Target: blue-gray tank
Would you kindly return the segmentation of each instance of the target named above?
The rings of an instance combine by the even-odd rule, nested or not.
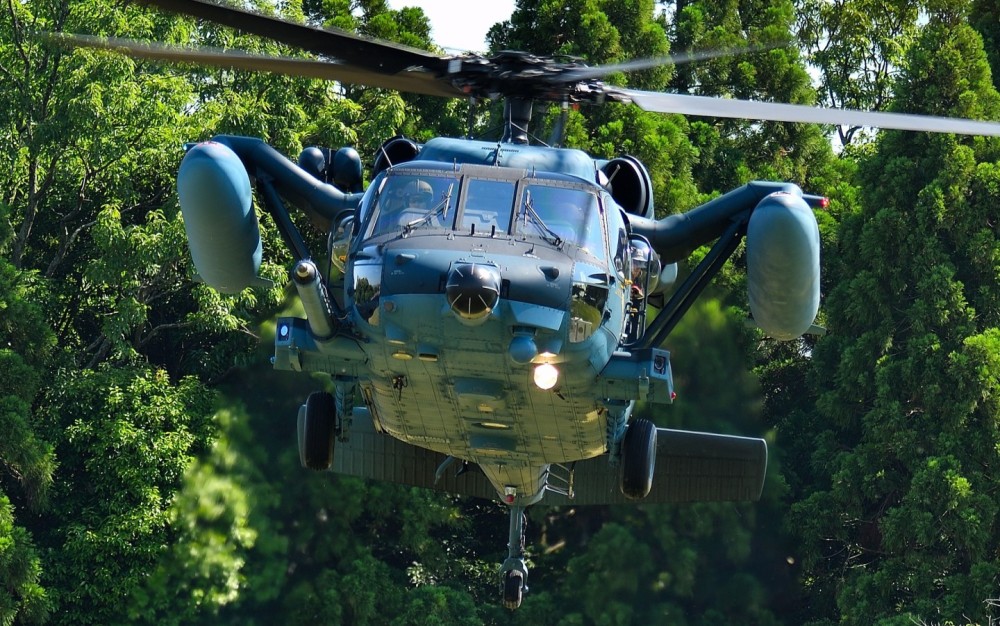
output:
[[[747,227],[746,246],[749,304],[755,323],[770,336],[780,340],[790,340],[801,336],[811,327],[818,311],[820,296],[820,247],[818,226],[812,209],[800,195],[784,192],[778,192],[765,197],[753,211]]]
[[[209,285],[222,293],[238,293],[247,287],[264,283],[257,275],[261,263],[262,249],[258,223],[252,204],[250,179],[244,165],[231,148],[219,142],[204,142],[191,147],[182,161],[177,178],[177,188],[192,258],[201,278]]]

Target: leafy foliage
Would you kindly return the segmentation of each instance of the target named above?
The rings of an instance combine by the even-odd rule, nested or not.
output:
[[[816,595],[828,595],[842,619],[851,622],[886,620],[901,613],[923,620],[946,621],[977,615],[986,620],[984,603],[995,591],[996,507],[992,492],[992,460],[997,452],[997,414],[989,399],[993,388],[983,347],[995,348],[997,295],[986,273],[995,275],[997,242],[992,223],[997,200],[980,190],[996,189],[994,165],[978,159],[995,153],[993,142],[977,139],[966,145],[952,137],[930,137],[894,133],[883,136],[877,152],[862,166],[862,185],[871,190],[859,213],[844,221],[835,286],[827,309],[838,334],[816,346],[816,405],[821,422],[814,425],[809,466],[802,468],[810,477],[792,511]],[[971,28],[941,14],[932,17],[909,56],[909,69],[899,90],[907,100],[939,113],[960,110],[967,114],[991,108],[996,96],[987,74],[981,71],[984,55]]]
[[[74,478],[57,483],[44,523],[33,529],[39,542],[54,554],[44,574],[59,591],[60,619],[69,624],[106,623],[118,620],[124,602],[164,554],[174,532],[169,528],[169,508],[175,491],[193,454],[199,453],[210,431],[211,393],[191,377],[173,384],[162,370],[154,371],[140,367],[62,373],[49,392],[44,419],[46,437],[54,445],[62,475]]]
[[[45,622],[51,609],[50,598],[45,588],[39,584],[41,573],[41,560],[28,532],[22,527],[14,524],[14,511],[9,499],[0,493],[0,581],[2,585],[3,593],[0,597],[0,624],[13,624],[16,618],[21,624],[39,624]]]

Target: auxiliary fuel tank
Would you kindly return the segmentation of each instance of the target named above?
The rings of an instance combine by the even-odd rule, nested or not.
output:
[[[237,293],[248,286],[267,283],[257,276],[261,261],[262,249],[258,223],[252,204],[250,179],[244,165],[232,149],[221,143],[211,141],[195,145],[187,153],[182,161],[177,178],[178,193],[190,249],[194,263],[202,279],[213,288],[224,293]]]
[[[820,287],[819,233],[817,223],[811,208],[799,194],[779,192],[766,196],[755,208],[747,225],[746,245],[749,303],[755,323],[769,335],[780,340],[791,340],[804,334],[813,323],[819,307]]]

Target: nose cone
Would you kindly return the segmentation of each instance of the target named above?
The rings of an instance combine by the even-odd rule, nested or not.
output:
[[[480,323],[486,319],[499,301],[501,281],[499,270],[491,265],[462,263],[454,265],[449,273],[445,291],[448,303],[460,321],[467,323]]]

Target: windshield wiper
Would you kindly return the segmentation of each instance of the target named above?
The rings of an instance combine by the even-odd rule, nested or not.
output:
[[[407,235],[414,230],[428,223],[433,219],[437,217],[447,218],[447,210],[450,204],[450,200],[455,183],[449,185],[447,190],[441,201],[426,215],[410,222],[405,225],[403,229],[403,236]]]
[[[553,245],[558,247],[563,244],[563,239],[549,227],[545,223],[535,210],[534,211],[530,190],[525,191],[525,201],[523,205],[523,225],[526,226],[528,221],[529,214],[532,219],[532,224],[539,232],[544,239]]]

